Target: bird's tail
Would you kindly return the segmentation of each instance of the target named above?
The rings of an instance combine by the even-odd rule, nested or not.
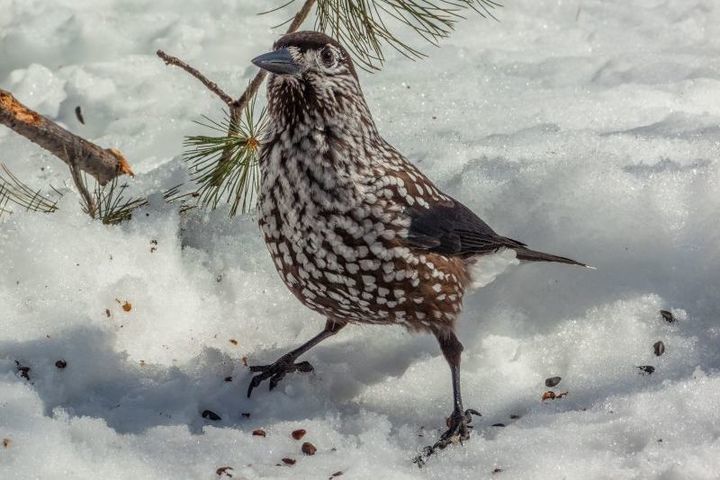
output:
[[[535,261],[554,262],[573,265],[577,265],[593,269],[596,268],[569,258],[554,255],[529,249],[525,247],[513,248],[516,252],[516,259],[523,261]]]

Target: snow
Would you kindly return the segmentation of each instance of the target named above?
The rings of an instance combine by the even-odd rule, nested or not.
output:
[[[106,227],[84,217],[73,193],[64,196],[59,213],[46,215],[17,211],[0,223],[0,440],[0,479],[218,479],[217,469],[229,465],[234,479],[281,478],[365,478],[714,479],[720,471],[720,297],[720,229],[720,10],[713,0],[551,1],[508,1],[495,22],[472,16],[438,49],[419,44],[430,58],[414,63],[390,51],[384,71],[360,79],[382,133],[448,192],[464,202],[498,231],[536,248],[587,262],[598,270],[547,264],[516,265],[468,298],[458,333],[465,346],[462,376],[465,403],[483,413],[466,445],[444,450],[419,470],[410,460],[437,437],[451,408],[449,371],[433,339],[388,327],[350,327],[306,354],[316,372],[288,376],[272,394],[262,385],[249,401],[244,395],[251,375],[242,362],[267,363],[320,331],[324,320],[303,307],[284,289],[251,216],[228,219],[227,210],[179,215],[173,208],[154,204],[122,226]],[[121,148],[137,172],[132,191],[154,193],[187,179],[181,156],[183,136],[202,130],[192,122],[206,115],[217,118],[222,105],[194,79],[154,57],[158,47],[184,58],[236,95],[256,71],[248,59],[268,49],[288,11],[257,17],[265,5],[247,0],[173,2],[169,0],[0,0],[0,84],[23,102],[104,146]],[[64,165],[4,127],[0,131],[0,160],[34,187],[72,188]],[[541,402],[546,377],[563,377],[554,391],[568,396]],[[310,441],[319,449],[313,457],[301,454],[302,441]],[[82,105],[86,126],[75,120],[76,105]],[[308,432],[301,442],[289,436],[298,427]],[[670,310],[677,321],[664,322],[659,310]],[[665,343],[664,356],[652,353],[656,341]],[[201,417],[205,409],[217,413],[221,421]],[[643,365],[655,366],[652,375],[640,375]],[[282,464],[284,456],[298,461],[293,467]]]

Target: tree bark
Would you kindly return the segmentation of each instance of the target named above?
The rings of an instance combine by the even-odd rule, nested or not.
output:
[[[71,169],[79,169],[91,175],[102,185],[123,174],[134,175],[130,166],[120,151],[114,148],[104,149],[70,132],[51,120],[30,109],[18,101],[10,92],[0,89],[0,122],[19,134],[50,152],[68,165]]]

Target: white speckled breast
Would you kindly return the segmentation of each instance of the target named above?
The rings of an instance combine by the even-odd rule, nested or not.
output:
[[[358,138],[339,140],[326,130],[304,130],[297,128],[276,133],[263,147],[261,165],[263,177],[260,200],[260,225],[277,270],[290,290],[308,307],[337,321],[379,323],[400,323],[412,328],[429,328],[433,320],[451,325],[460,309],[465,280],[457,260],[434,254],[420,255],[403,244],[410,221],[404,210],[413,205],[425,206],[440,193],[430,184],[424,188],[414,182],[425,178],[413,167],[403,172],[398,163],[405,161],[380,139],[368,141]],[[365,155],[370,148],[378,153],[376,161],[368,162]]]

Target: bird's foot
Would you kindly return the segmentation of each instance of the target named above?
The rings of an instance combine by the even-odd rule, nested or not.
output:
[[[284,377],[287,373],[296,372],[302,372],[306,373],[314,371],[312,365],[306,361],[294,363],[295,357],[286,356],[282,357],[272,364],[259,366],[250,366],[250,372],[260,372],[253,377],[248,388],[247,397],[249,398],[254,388],[258,387],[263,381],[270,380],[269,385],[269,390],[273,390]]]
[[[440,438],[434,445],[425,447],[422,454],[416,457],[413,461],[421,467],[425,464],[425,460],[439,450],[441,450],[452,444],[461,444],[470,437],[470,432],[473,428],[472,424],[472,415],[482,416],[477,410],[472,409],[468,409],[463,412],[459,411],[454,412],[447,420],[448,429],[442,434]]]

